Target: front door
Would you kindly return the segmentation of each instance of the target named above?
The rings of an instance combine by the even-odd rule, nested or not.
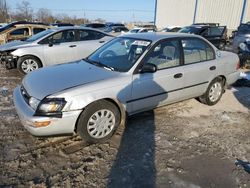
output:
[[[49,65],[69,62],[77,60],[77,43],[75,40],[75,31],[73,30],[65,30],[54,34],[46,39],[48,44],[44,45],[44,60],[45,60],[44,64]]]
[[[151,50],[143,61],[144,64],[154,64],[157,68],[157,72],[145,73],[138,73],[133,76],[132,89],[132,99],[128,103],[132,104],[133,113],[150,109],[166,104],[172,103],[178,101],[180,93],[182,92],[183,82],[183,68],[180,64],[181,55],[180,50],[180,46],[178,40],[166,40],[159,43]]]

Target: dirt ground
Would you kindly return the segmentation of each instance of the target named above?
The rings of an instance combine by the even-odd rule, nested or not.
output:
[[[121,126],[110,142],[103,144],[85,145],[77,135],[66,137],[38,138],[31,135],[22,127],[15,111],[12,100],[12,92],[15,86],[20,83],[22,78],[17,71],[7,71],[0,67],[0,89],[4,86],[10,90],[7,97],[0,96],[0,187],[120,187],[144,187],[183,187],[187,188],[210,187],[250,187],[250,175],[240,166],[234,165],[236,158],[246,161],[250,161],[250,87],[237,87],[228,89],[218,104],[211,107],[204,105],[193,99],[164,107],[130,117],[125,128]]]

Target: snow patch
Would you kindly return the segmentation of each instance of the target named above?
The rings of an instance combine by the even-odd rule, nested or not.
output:
[[[240,78],[250,80],[250,72],[241,72],[240,74]]]

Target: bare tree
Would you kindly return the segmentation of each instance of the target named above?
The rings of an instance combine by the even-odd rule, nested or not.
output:
[[[9,10],[6,0],[0,0],[0,22],[8,22],[9,16]]]
[[[50,10],[45,8],[41,8],[37,11],[36,16],[38,21],[46,23],[52,23],[56,20],[55,19]]]
[[[32,21],[33,19],[33,9],[31,7],[29,2],[25,0],[21,1],[23,2],[17,4],[16,12],[15,17],[16,20],[23,20]]]

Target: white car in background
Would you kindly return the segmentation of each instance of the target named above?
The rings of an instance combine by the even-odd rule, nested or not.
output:
[[[24,41],[14,41],[1,46],[0,47],[0,59],[3,64],[9,69],[13,68],[17,68],[22,74],[26,74],[41,67],[75,61],[82,59],[88,56],[105,43],[114,37],[110,35],[101,31],[85,27],[58,27],[41,32],[35,35]]]

